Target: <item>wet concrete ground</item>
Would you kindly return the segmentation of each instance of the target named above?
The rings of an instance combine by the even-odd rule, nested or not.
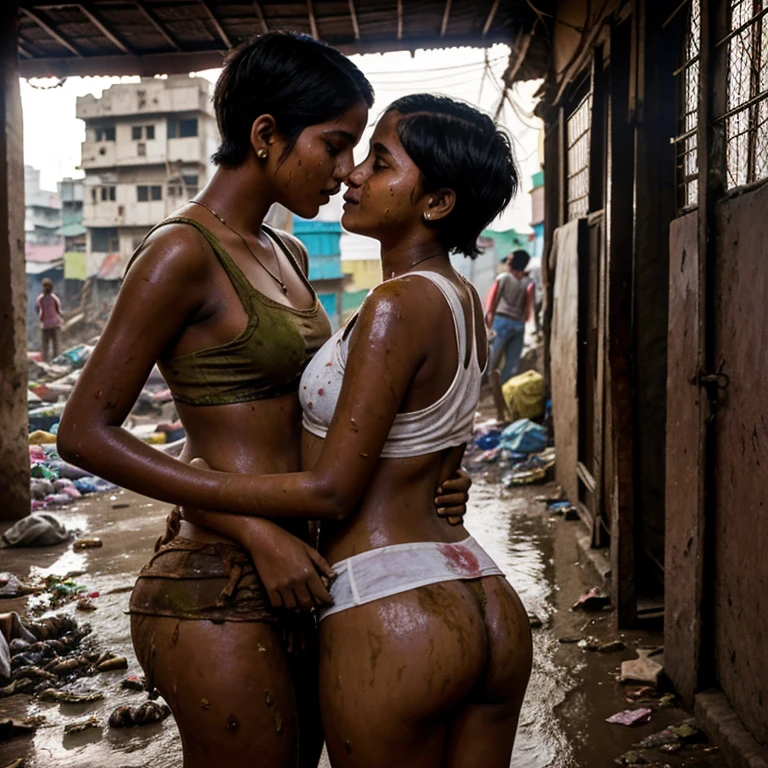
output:
[[[639,740],[689,716],[674,707],[655,713],[651,724],[630,728],[605,723],[605,718],[620,710],[632,708],[616,679],[622,659],[634,658],[637,645],[656,646],[662,643],[661,631],[616,633],[612,613],[588,614],[569,610],[580,594],[599,583],[596,572],[576,540],[583,534],[580,524],[549,515],[535,497],[553,491],[546,486],[506,491],[496,484],[476,480],[466,522],[469,529],[497,562],[518,591],[527,609],[541,619],[542,627],[534,630],[534,669],[524,707],[511,768],[609,768]],[[97,610],[90,614],[76,612],[77,619],[92,624],[94,640],[103,648],[129,657],[129,672],[140,672],[131,648],[127,611],[128,595],[138,570],[146,561],[162,528],[167,506],[124,491],[91,499],[60,513],[68,525],[103,539],[104,548],[73,553],[71,545],[32,550],[1,550],[0,568],[26,578],[32,567],[42,574],[85,571],[76,579],[91,591],[98,591]],[[22,694],[0,700],[0,711],[19,718],[42,713],[47,721],[33,736],[0,743],[0,768],[23,756],[26,768],[140,768],[182,768],[178,738],[172,718],[160,724],[119,731],[106,727],[74,736],[64,736],[64,724],[93,715],[105,723],[111,711],[121,703],[140,704],[146,694],[121,691],[118,684],[126,672],[103,673],[83,681],[108,693],[104,701],[78,706],[36,703]],[[646,753],[646,763],[660,767],[722,768],[716,753],[707,753],[700,747],[686,747],[676,754]],[[575,644],[561,644],[558,639],[589,636],[605,641],[620,639],[628,645],[625,651],[604,655],[583,650]],[[25,600],[3,600],[0,611],[25,609]]]

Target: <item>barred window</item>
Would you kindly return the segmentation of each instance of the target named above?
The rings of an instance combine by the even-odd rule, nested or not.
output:
[[[687,27],[683,46],[681,67],[675,73],[679,78],[678,136],[675,141],[677,149],[677,181],[679,208],[684,209],[698,205],[698,151],[697,140],[700,60],[701,14],[700,0],[691,0]]]
[[[590,90],[573,110],[567,120],[567,220],[571,220],[586,216],[589,211],[589,160],[592,102],[592,94]]]
[[[726,187],[731,188],[768,178],[768,0],[731,0],[729,33],[720,44],[727,44],[727,112],[719,119],[725,121],[726,141]]]

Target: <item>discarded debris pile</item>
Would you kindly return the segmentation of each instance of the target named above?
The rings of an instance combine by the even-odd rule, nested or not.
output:
[[[164,703],[149,700],[138,706],[132,707],[125,705],[116,708],[111,714],[109,718],[109,725],[114,728],[128,728],[148,724],[160,722],[171,714],[170,708]]]
[[[61,576],[53,574],[45,576],[34,575],[24,583],[14,574],[8,572],[0,573],[0,598],[14,598],[29,595],[35,596],[26,607],[30,614],[39,615],[58,608],[75,601],[77,610],[86,611],[96,610],[96,606],[92,601],[100,596],[99,592],[89,590],[86,586],[79,583],[76,579],[85,573],[82,571],[74,571]],[[77,545],[78,541],[74,541],[73,548]]]
[[[465,455],[465,468],[472,474],[482,473],[486,479],[496,480],[507,488],[515,486],[544,482],[552,478],[552,473],[555,463],[555,452],[553,447],[547,447],[547,435],[544,427],[528,419],[521,419],[504,426],[493,420],[476,425],[474,441],[467,448]]]
[[[89,625],[81,625],[73,618],[63,614],[28,623],[23,623],[16,612],[0,614],[0,699],[23,693],[39,702],[66,705],[87,705],[106,699],[111,690],[138,693],[145,691],[144,678],[131,673],[116,684],[113,678],[108,678],[108,687],[99,679],[102,674],[128,669],[127,658],[97,647]],[[160,722],[170,715],[170,710],[163,701],[148,700],[137,706],[119,705],[108,719],[110,727],[121,728]],[[0,742],[29,733],[45,722],[45,717],[39,716],[17,721],[3,715],[0,708]],[[102,721],[92,715],[64,725],[65,738],[91,729],[101,729]],[[82,709],[77,712],[82,717]]]
[[[95,648],[93,642],[87,649],[82,641],[92,632],[89,625],[80,626],[74,618],[64,615],[58,615],[25,625],[17,623],[13,638],[7,638],[4,634],[1,642],[6,643],[10,660],[9,669],[0,671],[0,682],[4,683],[0,691],[0,698],[20,693],[32,694],[42,701],[73,704],[93,702],[104,698],[104,692],[77,684],[81,678],[94,676],[100,673],[126,669],[128,665],[125,657]],[[1,619],[10,614],[0,614]]]
[[[0,626],[3,630],[0,646],[0,696],[7,696],[17,693],[39,694],[61,688],[76,678],[96,671],[98,666],[112,656],[96,651],[85,652],[81,646],[83,639],[91,632],[88,625],[80,626],[74,618],[64,615],[60,615],[25,624],[14,614],[0,614]]]
[[[29,446],[31,470],[30,478],[31,508],[35,510],[66,506],[88,494],[114,490],[117,487],[62,460],[57,451],[55,444],[33,444]],[[30,433],[30,440],[39,440],[42,433],[38,432]]]
[[[657,733],[646,737],[633,746],[634,748],[615,760],[616,764],[622,766],[644,766],[651,768],[665,765],[670,754],[677,754],[680,759],[697,758],[715,754],[719,751],[718,747],[710,745],[707,741],[705,736],[697,726],[693,718],[689,718],[675,726],[671,726]],[[696,762],[689,764],[703,767],[709,763]],[[613,718],[609,718],[608,722],[617,722]],[[686,765],[687,761],[680,764]]]
[[[67,401],[94,347],[95,338],[91,344],[82,344],[67,350],[51,363],[41,362],[39,353],[28,353],[29,407],[28,415],[31,471],[32,510],[69,505],[85,494],[114,490],[114,486],[63,461],[55,448],[60,420]],[[172,395],[159,371],[155,366],[141,392],[126,427],[141,440],[176,453],[180,452],[185,434],[172,401]]]

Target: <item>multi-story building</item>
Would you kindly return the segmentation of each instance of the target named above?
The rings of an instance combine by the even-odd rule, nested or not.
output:
[[[57,245],[61,240],[56,230],[61,226],[61,202],[59,196],[56,192],[40,189],[40,171],[29,165],[25,165],[25,235],[26,243],[33,245]]]
[[[212,170],[210,159],[219,141],[210,98],[210,85],[207,80],[185,76],[171,76],[166,78],[144,78],[138,83],[112,85],[100,98],[89,95],[77,99],[77,116],[86,122],[86,138],[82,146],[82,167],[85,172],[83,225],[87,228],[88,275],[112,280],[121,276],[123,268],[149,228],[172,212],[206,183]]]
[[[65,252],[86,252],[86,230],[83,224],[83,199],[84,183],[82,179],[66,178],[58,182],[58,192],[61,203],[61,215],[62,225],[58,231],[59,235],[64,238],[64,246]]]

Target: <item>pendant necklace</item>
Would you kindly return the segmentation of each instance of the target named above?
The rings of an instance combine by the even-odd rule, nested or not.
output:
[[[242,234],[236,230],[229,224],[218,214],[206,204],[199,200],[192,199],[190,203],[199,205],[208,211],[221,223],[234,234],[238,236],[252,256],[257,262],[280,287],[285,296],[288,294],[288,288],[283,279],[283,274],[279,256],[270,236],[266,235],[269,241],[277,263],[279,273],[279,277],[272,272],[257,255],[253,250]]]
[[[438,256],[443,255],[440,253],[436,253],[431,255],[423,257],[417,260],[410,265],[401,275],[401,276],[405,274],[410,271],[414,267],[423,262],[429,260]],[[394,270],[390,274],[390,279],[395,278],[396,275]]]

